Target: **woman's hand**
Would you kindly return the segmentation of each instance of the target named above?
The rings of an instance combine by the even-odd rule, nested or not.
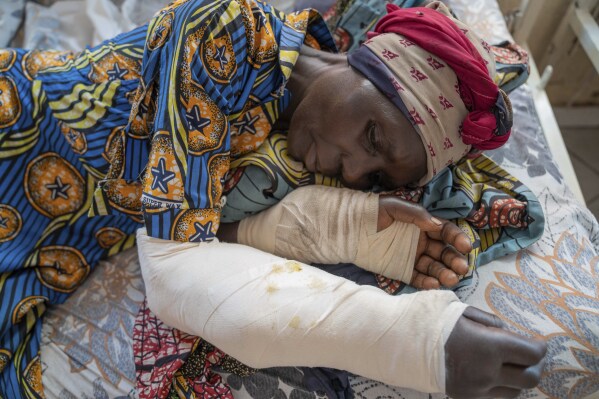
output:
[[[548,348],[544,341],[527,338],[507,331],[502,321],[494,315],[469,306],[458,321],[445,344],[446,362],[446,393],[453,398],[513,398],[519,395],[521,390],[534,388],[539,383],[544,364],[544,358]]]
[[[449,222],[435,219],[422,207],[394,197],[362,192],[354,190],[314,185],[299,188],[286,195],[279,203],[260,213],[243,219],[238,226],[232,225],[232,235],[224,231],[218,237],[229,242],[235,242],[235,228],[238,242],[283,257],[307,263],[334,264],[341,263],[352,263],[366,270],[414,285],[418,288],[429,289],[457,285],[459,275],[467,274],[468,268],[465,256],[471,249],[469,238],[456,226]]]
[[[458,283],[460,275],[465,275],[468,271],[468,266],[466,255],[472,250],[472,246],[467,235],[454,224],[446,220],[442,220],[432,217],[422,206],[402,200],[393,196],[379,196],[379,210],[377,231],[381,231],[388,227],[395,221],[415,224],[421,231],[418,245],[411,285],[419,289],[435,289],[441,286],[452,287]]]

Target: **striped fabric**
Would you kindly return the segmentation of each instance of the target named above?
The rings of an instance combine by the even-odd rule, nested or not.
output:
[[[108,171],[108,163],[104,156],[106,140],[112,130],[127,123],[129,104],[125,95],[136,88],[137,80],[110,79],[110,71],[127,60],[132,74],[139,69],[145,34],[144,26],[101,46],[78,54],[48,51],[0,50],[0,120],[0,250],[0,396],[6,398],[42,398],[39,347],[42,317],[48,305],[62,303],[90,273],[98,260],[134,245],[134,232],[140,221],[121,215],[89,219],[87,213],[97,180]],[[128,48],[138,48],[125,60],[116,49],[117,43],[128,43]]]
[[[257,149],[267,137],[279,114],[289,103],[289,92],[284,88],[306,35],[313,37],[325,48],[334,50],[334,44],[319,14],[309,10],[285,16],[267,5],[251,1],[232,1],[218,2],[180,1],[162,10],[149,25],[148,41],[143,58],[139,90],[134,95],[130,126],[117,132],[110,171],[97,189],[92,214],[133,213],[143,216],[149,234],[159,238],[182,241],[205,241],[214,238],[220,222],[223,188],[231,160]],[[119,202],[120,198],[137,197],[141,191],[140,201],[130,202],[125,208]]]

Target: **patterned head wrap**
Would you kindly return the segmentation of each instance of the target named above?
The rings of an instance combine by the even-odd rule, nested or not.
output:
[[[426,7],[403,9],[391,4],[387,6],[388,14],[380,20],[364,45],[347,56],[351,65],[363,74],[401,110],[420,135],[427,153],[427,174],[417,184],[423,185],[444,168],[456,162],[472,150],[486,150],[501,147],[509,138],[512,121],[511,105],[506,94],[499,89],[493,80],[495,73],[495,62],[489,45],[473,33],[469,27],[452,17],[446,6],[436,1]]]

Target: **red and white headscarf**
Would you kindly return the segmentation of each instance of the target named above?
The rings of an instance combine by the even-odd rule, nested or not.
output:
[[[362,47],[348,56],[351,65],[363,73],[400,108],[420,135],[427,153],[427,174],[417,184],[424,185],[435,175],[447,166],[456,162],[472,150],[485,150],[497,148],[505,143],[509,137],[512,121],[511,105],[507,96],[494,84],[495,62],[489,45],[464,24],[452,17],[446,6],[438,1],[425,7],[402,9],[394,5],[387,5],[388,14],[381,19]]]

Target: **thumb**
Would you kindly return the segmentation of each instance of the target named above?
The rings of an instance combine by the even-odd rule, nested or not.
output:
[[[420,205],[399,199],[400,198],[389,196],[381,196],[379,199],[379,231],[384,229],[394,221],[415,224],[421,230],[427,232],[440,232],[443,228],[443,221],[432,216],[425,208]],[[388,216],[389,221],[386,226],[381,225],[381,213]]]
[[[477,322],[486,326],[491,327],[503,329],[505,326],[504,322],[498,317],[495,315],[482,310],[473,306],[469,306],[464,311],[463,315],[473,321]]]

